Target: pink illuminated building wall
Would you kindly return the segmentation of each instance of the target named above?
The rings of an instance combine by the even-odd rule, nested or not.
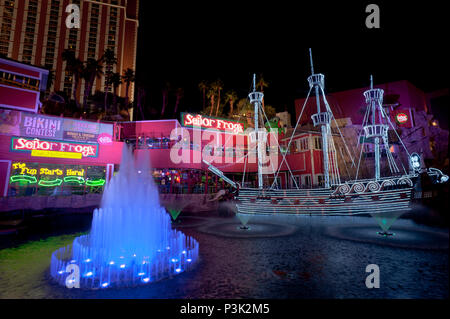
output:
[[[44,69],[5,59],[0,58],[0,107],[5,108],[27,111],[36,113],[41,105],[40,99],[40,91],[45,89],[48,75],[48,71]]]

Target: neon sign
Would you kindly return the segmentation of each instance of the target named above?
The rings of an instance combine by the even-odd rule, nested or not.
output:
[[[62,179],[58,178],[51,180],[40,179],[39,182],[35,176],[23,175],[14,175],[10,177],[10,183],[14,183],[21,182],[32,184],[36,184],[36,182],[39,186],[48,187],[52,187],[59,186],[63,183],[76,183],[79,185],[84,184],[87,186],[95,187],[102,186],[106,183],[105,179],[90,180],[86,180],[82,177],[78,176],[67,176]]]
[[[37,181],[36,177],[32,176],[24,175],[15,175],[10,177],[10,181],[11,183],[20,182],[28,182],[29,184],[33,184],[37,183]]]
[[[13,169],[19,169],[19,175],[37,175],[38,170],[35,168],[31,168],[27,167],[25,162],[24,163],[17,162],[12,164]],[[39,170],[39,174],[42,175],[47,175],[52,176],[56,175],[60,176],[64,174],[63,170],[59,169],[50,169],[42,167]],[[71,169],[66,169],[65,174],[67,176],[83,177],[85,172],[84,168],[79,170]]]
[[[77,176],[68,176],[64,177],[64,182],[67,183],[76,183],[81,184],[85,183],[85,181],[83,177]]]
[[[69,176],[84,176],[84,169],[78,170],[66,169],[66,175]]]
[[[39,186],[50,187],[60,186],[62,183],[62,179],[57,178],[54,180],[39,180],[38,184]]]
[[[20,171],[19,175],[25,175],[23,174],[32,175],[36,175],[37,173],[37,169],[31,169],[27,167],[25,163],[12,163],[13,169],[20,169]]]
[[[62,130],[62,125],[63,119],[29,114],[31,115],[24,115],[23,120],[21,131],[22,134],[28,136],[34,136],[55,138],[59,138],[61,134]]]
[[[59,169],[55,169],[51,170],[47,168],[40,168],[40,175],[49,175],[51,176],[56,175],[61,176],[63,173],[63,171]]]
[[[77,184],[80,186],[84,184],[91,187],[98,187],[103,186],[106,182],[105,178],[91,179],[85,178],[86,169],[73,169],[69,168],[63,169],[55,168],[57,169],[52,169],[44,167],[38,168],[40,169],[27,167],[27,163],[16,162],[11,164],[15,174],[10,177],[10,183],[20,183],[37,184],[44,187],[53,187],[62,185],[63,181],[66,184]],[[53,179],[48,179],[48,176],[53,176]],[[36,178],[40,175],[40,179]]]
[[[45,140],[17,137],[11,137],[11,151],[18,152],[31,152],[31,156],[64,158],[71,158],[80,159],[84,157],[97,157],[98,153],[98,145],[94,144],[76,143],[49,140]]]
[[[100,179],[96,180],[87,180],[86,183],[87,186],[103,186],[105,184],[105,180],[103,179]]]
[[[111,134],[106,133],[102,133],[98,136],[97,141],[98,143],[104,145],[111,145],[113,143]]]
[[[240,122],[232,121],[225,119],[208,117],[198,114],[182,113],[182,125],[189,127],[198,127],[202,129],[210,129],[222,131],[227,132],[232,132],[236,134],[239,133],[243,133],[244,129],[244,124]]]
[[[403,124],[407,122],[408,120],[409,119],[407,114],[403,113],[398,113],[395,117],[396,121],[400,124]]]

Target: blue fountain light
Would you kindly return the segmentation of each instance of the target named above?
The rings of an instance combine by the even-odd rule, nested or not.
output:
[[[52,253],[50,271],[53,278],[61,285],[65,285],[67,274],[60,271],[70,263],[78,264],[81,276],[80,283],[80,288],[101,288],[127,286],[139,283],[143,284],[159,280],[190,269],[198,258],[198,252],[199,246],[197,241],[179,231],[172,229],[170,217],[164,208],[160,206],[158,190],[154,184],[149,165],[149,158],[140,158],[136,165],[131,150],[125,147],[119,171],[106,186],[103,194],[101,208],[94,210],[92,225],[90,234],[78,237],[73,242],[72,246],[63,247]]]

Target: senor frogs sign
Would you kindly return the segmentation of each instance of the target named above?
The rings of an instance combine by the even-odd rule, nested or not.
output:
[[[243,133],[244,129],[244,124],[236,121],[232,121],[225,119],[209,117],[198,114],[182,113],[182,125],[188,127],[197,127],[203,129],[209,129],[235,133],[235,134],[239,133]]]
[[[35,139],[19,137],[11,137],[11,151],[16,152],[27,152],[31,153],[31,156],[42,157],[68,158],[77,159],[88,157],[97,157],[98,153],[98,144],[77,143],[48,140]]]

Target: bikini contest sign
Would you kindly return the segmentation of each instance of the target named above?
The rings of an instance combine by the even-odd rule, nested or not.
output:
[[[102,141],[105,140],[105,136],[110,136],[112,139],[113,131],[113,125],[109,124],[56,117],[52,116],[47,116],[39,114],[33,114],[22,112],[15,112],[18,114],[9,114],[2,112],[0,115],[1,132],[5,131],[9,135],[28,137],[53,139],[60,140],[80,142],[98,144],[100,136]],[[4,125],[4,122],[9,122],[8,126]],[[13,118],[12,115],[18,115]]]
[[[63,133],[63,123],[64,119],[55,117],[51,117],[34,114],[30,114],[22,113],[22,117],[20,127],[20,135],[30,137],[37,137],[57,139],[62,139]]]

